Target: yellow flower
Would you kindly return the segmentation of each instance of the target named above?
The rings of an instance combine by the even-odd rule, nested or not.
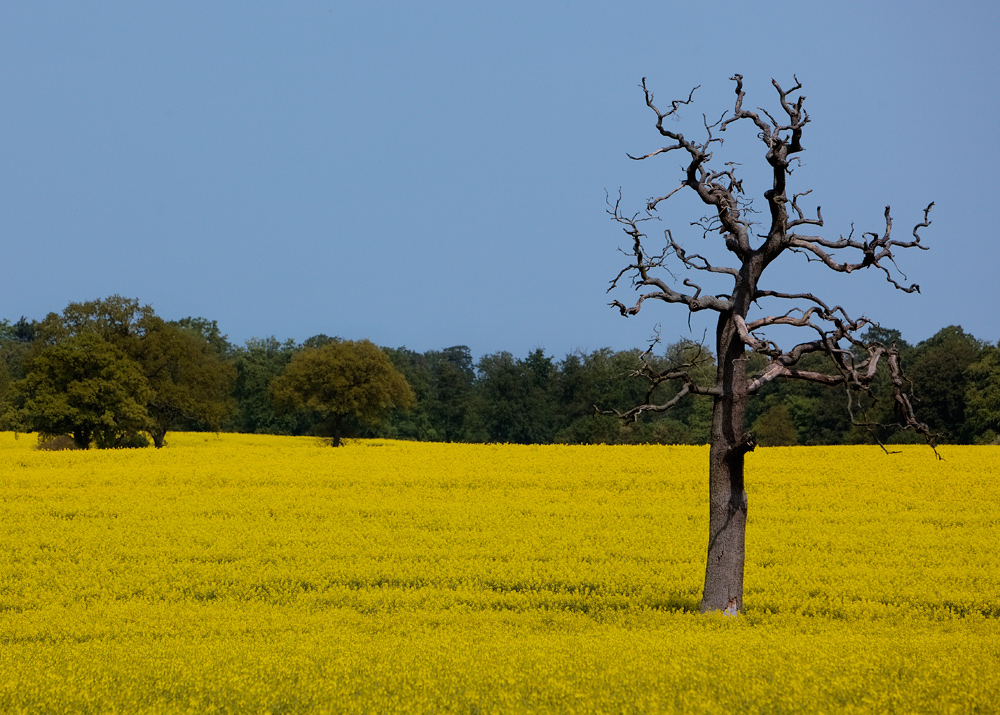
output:
[[[995,558],[995,529],[1000,522],[1000,450],[994,447],[947,447],[940,463],[921,447],[890,456],[865,446],[758,449],[746,460],[750,515],[743,615],[736,619],[697,614],[707,540],[707,447],[448,445],[361,439],[335,450],[309,438],[171,433],[165,450],[41,452],[30,435],[0,434],[0,712],[635,712],[989,712],[1000,699],[999,560]]]

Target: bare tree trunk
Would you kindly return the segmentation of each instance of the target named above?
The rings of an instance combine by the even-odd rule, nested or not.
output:
[[[741,610],[743,605],[743,581],[745,554],[745,537],[748,503],[744,487],[744,455],[755,447],[752,436],[744,432],[744,419],[748,393],[744,346],[730,318],[731,313],[722,313],[718,329],[718,384],[722,386],[721,394],[714,398],[709,474],[710,504],[709,538],[705,582],[700,611]]]

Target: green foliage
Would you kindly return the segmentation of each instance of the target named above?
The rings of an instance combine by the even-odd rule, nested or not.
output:
[[[238,432],[276,434],[301,435],[308,430],[310,422],[307,415],[295,412],[277,413],[271,400],[269,392],[270,382],[283,371],[299,348],[293,341],[279,342],[274,336],[266,338],[252,338],[242,347],[233,350],[232,361],[236,374],[232,395],[237,407],[233,418],[224,424],[225,428]]]
[[[904,367],[908,378],[912,381],[916,398],[915,411],[918,418],[940,434],[942,442],[965,443],[971,442],[973,434],[970,423],[966,421],[966,401],[969,385],[968,368],[979,360],[984,348],[983,343],[965,332],[958,326],[948,326],[914,348]]]
[[[478,416],[476,390],[476,373],[470,349],[466,346],[453,346],[443,350],[420,353],[405,348],[382,348],[396,369],[402,373],[415,395],[416,406],[407,412],[397,411],[371,435],[396,438],[451,442],[464,441],[484,441]]]
[[[219,358],[226,358],[233,348],[226,335],[222,334],[216,321],[200,317],[187,317],[171,323],[176,326],[192,332],[203,340]]]
[[[138,341],[161,322],[149,306],[142,306],[135,300],[116,295],[105,299],[69,304],[61,314],[51,313],[40,323],[30,324],[23,319],[17,325],[16,336],[22,340],[31,338],[30,345],[21,344],[19,360],[23,378],[14,384],[14,409],[8,413],[14,426],[49,434],[69,434],[82,449],[94,444],[101,448],[137,445],[140,441],[138,434],[151,426],[146,403],[152,392],[135,356]]]
[[[156,447],[162,447],[167,430],[179,427],[190,429],[200,427],[218,430],[224,417],[234,409],[230,395],[237,372],[230,363],[224,362],[211,342],[199,332],[169,324],[163,324],[143,337],[136,346],[136,356],[140,363],[152,392],[147,403],[150,425],[149,430]]]
[[[315,433],[331,438],[332,445],[337,446],[343,437],[353,435],[359,428],[377,426],[385,420],[393,410],[408,410],[415,404],[414,394],[401,373],[394,367],[385,354],[368,340],[356,341],[331,341],[319,347],[304,348],[293,355],[283,373],[272,380],[270,388],[276,409],[280,412],[298,411],[313,416]]]
[[[644,402],[663,403],[675,395],[679,385],[668,382],[655,387],[643,376],[644,366],[655,373],[681,364],[699,386],[715,384],[714,356],[688,339],[666,346],[661,354],[605,349],[570,354],[558,361],[538,348],[522,358],[503,351],[474,360],[469,347],[457,346],[420,353],[406,348],[381,349],[409,388],[411,410],[389,409],[373,420],[358,412],[334,413],[308,402],[283,399],[279,410],[270,386],[300,353],[356,344],[320,334],[299,343],[256,337],[240,347],[232,346],[215,321],[193,316],[168,323],[136,300],[113,296],[70,305],[38,322],[22,317],[15,323],[0,319],[0,429],[64,428],[65,434],[91,434],[89,444],[106,447],[145,443],[147,431],[158,447],[169,429],[207,429],[276,434],[336,433],[435,441],[548,443],[707,443],[710,437],[712,397],[690,395],[666,413],[646,412],[638,422],[625,422],[601,411],[625,411]],[[914,347],[895,329],[872,327],[862,339],[896,346],[914,389],[917,414],[948,442],[993,443],[1000,430],[1000,348],[986,345],[954,325]],[[883,369],[875,378],[875,398],[796,380],[774,380],[748,403],[747,418],[762,444],[830,444],[879,441],[895,442],[913,438],[910,432],[898,431],[888,376]],[[57,373],[71,371],[70,352],[51,349],[95,339],[101,344],[94,357],[105,361],[105,374],[142,374],[141,389],[130,393],[146,416],[139,420],[131,409],[110,408],[102,412],[100,429],[88,421],[69,426],[69,409],[40,385],[45,380],[68,386]],[[837,368],[826,356],[806,353],[796,365],[799,369],[834,374]],[[749,354],[748,374],[759,374],[766,366],[766,357]],[[123,396],[114,390],[106,395],[109,405]]]
[[[0,429],[18,429],[22,423],[13,402],[14,393],[13,388],[16,381],[24,378],[24,364],[31,350],[31,343],[34,339],[37,324],[22,317],[15,325],[6,320],[0,321]]]
[[[968,428],[974,435],[974,441],[986,444],[996,443],[1000,432],[1000,343],[997,347],[985,348],[976,362],[970,364],[967,369],[968,382],[965,395]]]
[[[425,441],[444,441],[442,432],[433,423],[429,413],[433,397],[432,353],[419,353],[402,347],[382,349],[392,364],[404,377],[414,394],[416,406],[406,411],[395,411],[376,429],[370,431],[377,434],[371,435],[399,439],[409,439]]]
[[[157,317],[151,307],[117,295],[101,300],[69,304],[62,314],[51,313],[40,324],[30,324],[22,318],[3,345],[8,364],[15,356],[24,378],[16,385],[20,397],[16,410],[7,412],[13,425],[26,425],[43,433],[72,434],[80,447],[93,443],[100,447],[145,446],[149,442],[142,433],[148,430],[157,446],[162,446],[167,429],[199,425],[217,429],[229,406],[233,371],[220,354],[224,340],[213,321],[189,318],[172,325]],[[80,354],[82,344],[95,350],[86,360]],[[30,346],[21,342],[30,336]]]
[[[474,363],[470,349],[465,345],[449,347],[441,351],[434,351],[429,354],[430,382],[430,392],[427,406],[428,416],[438,431],[441,439],[445,441],[458,441],[465,440],[475,433],[476,425],[473,417],[475,373]]]
[[[331,337],[321,333],[306,339],[303,343],[301,347],[308,348],[316,348],[321,347],[331,342],[340,342],[342,338],[336,337]]]
[[[754,422],[752,430],[761,446],[792,446],[798,444],[798,434],[795,424],[792,419],[790,411],[785,404],[779,404],[770,408]]]
[[[38,325],[37,339],[48,345],[81,333],[94,333],[127,352],[131,342],[145,335],[148,331],[161,325],[163,321],[156,317],[152,307],[140,304],[138,300],[125,298],[119,295],[114,295],[107,298],[80,303],[70,303],[61,314],[51,313]]]
[[[118,347],[95,333],[83,332],[47,346],[29,360],[27,378],[17,385],[16,400],[22,422],[34,431],[51,435],[70,434],[79,448],[87,449],[93,441],[100,447],[115,447],[134,443],[134,434],[149,428],[150,424],[145,405],[152,393],[137,363],[133,361]]]
[[[558,427],[557,404],[554,393],[556,368],[551,358],[545,356],[543,350],[535,349],[523,360],[514,358],[508,351],[486,356],[478,362],[479,378],[478,389],[481,400],[478,411],[480,419],[489,437],[489,441],[528,444],[552,442]]]

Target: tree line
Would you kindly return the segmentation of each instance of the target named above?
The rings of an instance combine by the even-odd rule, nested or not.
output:
[[[705,444],[710,440],[712,398],[694,395],[671,410],[628,421],[617,417],[638,404],[666,404],[678,387],[669,383],[654,384],[644,377],[681,365],[697,381],[709,386],[715,379],[716,359],[704,345],[688,340],[642,349],[575,352],[558,359],[537,348],[522,358],[503,351],[475,358],[467,345],[422,352],[318,335],[299,343],[267,336],[234,346],[212,320],[192,317],[167,322],[137,300],[116,296],[69,306],[61,313],[51,313],[42,320],[0,321],[0,427],[39,434],[43,443],[60,438],[78,447],[163,446],[171,429],[324,436],[335,443],[347,435],[432,441],[584,444],[593,443]],[[1000,346],[987,343],[951,325],[913,346],[898,331],[876,328],[869,337],[897,347],[914,390],[916,415],[940,436],[940,443],[997,443],[1000,432]],[[909,441],[915,436],[893,427],[892,402],[800,381],[774,381],[749,405],[747,420],[760,444],[775,446]],[[826,370],[824,355],[806,355],[800,368]],[[749,373],[765,368],[761,355],[749,355]]]

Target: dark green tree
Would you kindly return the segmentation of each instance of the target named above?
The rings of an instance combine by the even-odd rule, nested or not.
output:
[[[308,338],[303,342],[301,347],[308,348],[316,348],[321,347],[331,342],[340,342],[342,338],[336,337],[331,337],[321,333]]]
[[[151,427],[146,405],[151,393],[148,383],[138,364],[127,356],[119,347],[93,332],[80,332],[43,348],[28,360],[26,378],[15,385],[15,399],[21,424],[43,435],[70,434],[79,448],[86,449],[94,442],[101,448],[130,445],[136,434]]]
[[[788,408],[785,404],[776,404],[763,413],[753,424],[753,430],[760,444],[764,446],[790,446],[798,444],[798,433]]]
[[[398,410],[392,412],[389,417],[377,426],[361,432],[366,436],[378,436],[399,439],[408,439],[426,441],[440,441],[443,437],[433,423],[430,413],[430,404],[433,399],[432,353],[420,353],[404,348],[381,348],[394,367],[401,373],[413,392],[416,406],[406,411]]]
[[[966,391],[966,413],[970,430],[973,436],[973,441],[980,443],[997,443],[1000,432],[1000,343],[996,346],[984,348],[977,361],[967,367],[968,385]]]
[[[271,381],[282,373],[292,358],[300,348],[293,340],[281,342],[272,336],[267,338],[253,338],[232,351],[232,363],[236,370],[236,378],[232,394],[236,404],[236,410],[231,419],[224,423],[225,428],[244,433],[287,434],[305,434],[311,423],[308,415],[292,411],[278,414],[270,397],[269,388]]]
[[[31,351],[37,328],[37,323],[28,320],[22,316],[18,322],[13,324],[6,320],[0,321],[0,429],[16,428],[18,424],[17,416],[13,413],[12,394],[12,386],[16,381],[25,378],[25,363]]]
[[[48,358],[36,360],[39,356],[63,355],[49,352],[55,347],[78,344],[86,335],[111,348],[101,353],[103,359],[115,358],[123,362],[114,370],[125,376],[137,371],[144,379],[140,390],[134,382],[123,381],[121,387],[131,389],[133,401],[142,406],[143,419],[136,419],[131,408],[125,412],[109,407],[107,416],[121,415],[116,436],[106,438],[107,430],[97,434],[95,441],[98,446],[114,446],[144,443],[146,438],[139,433],[148,430],[157,446],[162,446],[166,431],[176,427],[217,429],[222,415],[229,409],[233,369],[224,362],[225,340],[214,322],[199,318],[189,318],[169,324],[157,316],[151,307],[136,300],[115,295],[104,299],[69,304],[61,314],[51,313],[30,331],[34,340],[28,353],[34,355],[30,363],[35,374],[26,373],[27,385],[37,392],[40,367],[51,362]],[[25,403],[22,409],[39,408],[42,403],[36,400]],[[87,433],[87,428],[73,430],[74,436]],[[118,397],[109,392],[105,393],[109,403]],[[18,323],[19,332],[30,332]]]
[[[136,358],[139,341],[161,322],[149,305],[142,305],[136,300],[114,295],[107,298],[70,304],[60,313],[51,313],[33,327],[33,337],[25,361],[25,377],[17,384],[19,421],[42,435],[70,434],[79,447],[94,445],[101,448],[149,444],[143,434],[151,425],[146,405],[151,392]],[[89,362],[81,355],[81,344],[92,347],[95,355]],[[65,401],[60,399],[49,389],[53,386],[67,393]],[[62,432],[52,430],[62,426]]]
[[[559,428],[557,404],[555,398],[555,364],[541,349],[535,349],[522,361],[506,351],[482,357],[477,365],[479,375],[477,385],[479,419],[484,427],[488,442],[534,444],[551,442]]]
[[[189,331],[198,336],[208,344],[213,352],[220,358],[228,358],[233,348],[226,335],[222,333],[216,321],[200,317],[189,317],[172,322],[172,324]]]
[[[204,429],[219,430],[223,418],[232,412],[234,405],[231,394],[236,375],[236,369],[219,355],[218,344],[214,344],[201,332],[177,325],[163,323],[135,343],[135,355],[147,380],[150,391],[146,405],[150,420],[149,431],[157,448],[162,447],[168,429]]]
[[[414,395],[402,374],[395,368],[384,353],[369,340],[355,341],[335,341],[316,348],[305,348],[294,354],[284,371],[271,382],[270,391],[278,412],[297,411],[313,416],[315,433],[330,439],[332,446],[339,446],[342,439],[355,433],[359,428],[375,426],[385,420],[393,410],[410,409],[414,403]]]
[[[70,303],[61,314],[51,313],[37,326],[36,341],[44,345],[50,345],[66,338],[84,333],[95,333],[128,354],[133,353],[133,343],[164,322],[156,316],[151,306],[140,304],[138,300],[114,295],[109,297],[80,303]]]
[[[471,352],[467,346],[453,346],[440,351],[434,350],[420,353],[404,348],[383,349],[394,365],[404,376],[414,393],[417,406],[406,412],[396,411],[376,432],[383,436],[410,439],[457,442],[478,440],[475,380],[476,374]]]
[[[427,413],[439,439],[446,441],[469,441],[473,436],[474,387],[476,376],[472,354],[466,345],[448,347],[441,351],[434,351],[428,354],[428,366],[430,375],[429,396],[427,403]]]
[[[907,374],[916,386],[914,390],[914,406],[917,418],[929,425],[931,429],[941,435],[941,440],[954,443],[971,443],[973,435],[971,427],[966,418],[966,401],[969,384],[968,368],[979,360],[985,346],[982,342],[966,332],[959,326],[947,326],[914,348],[905,364]]]

